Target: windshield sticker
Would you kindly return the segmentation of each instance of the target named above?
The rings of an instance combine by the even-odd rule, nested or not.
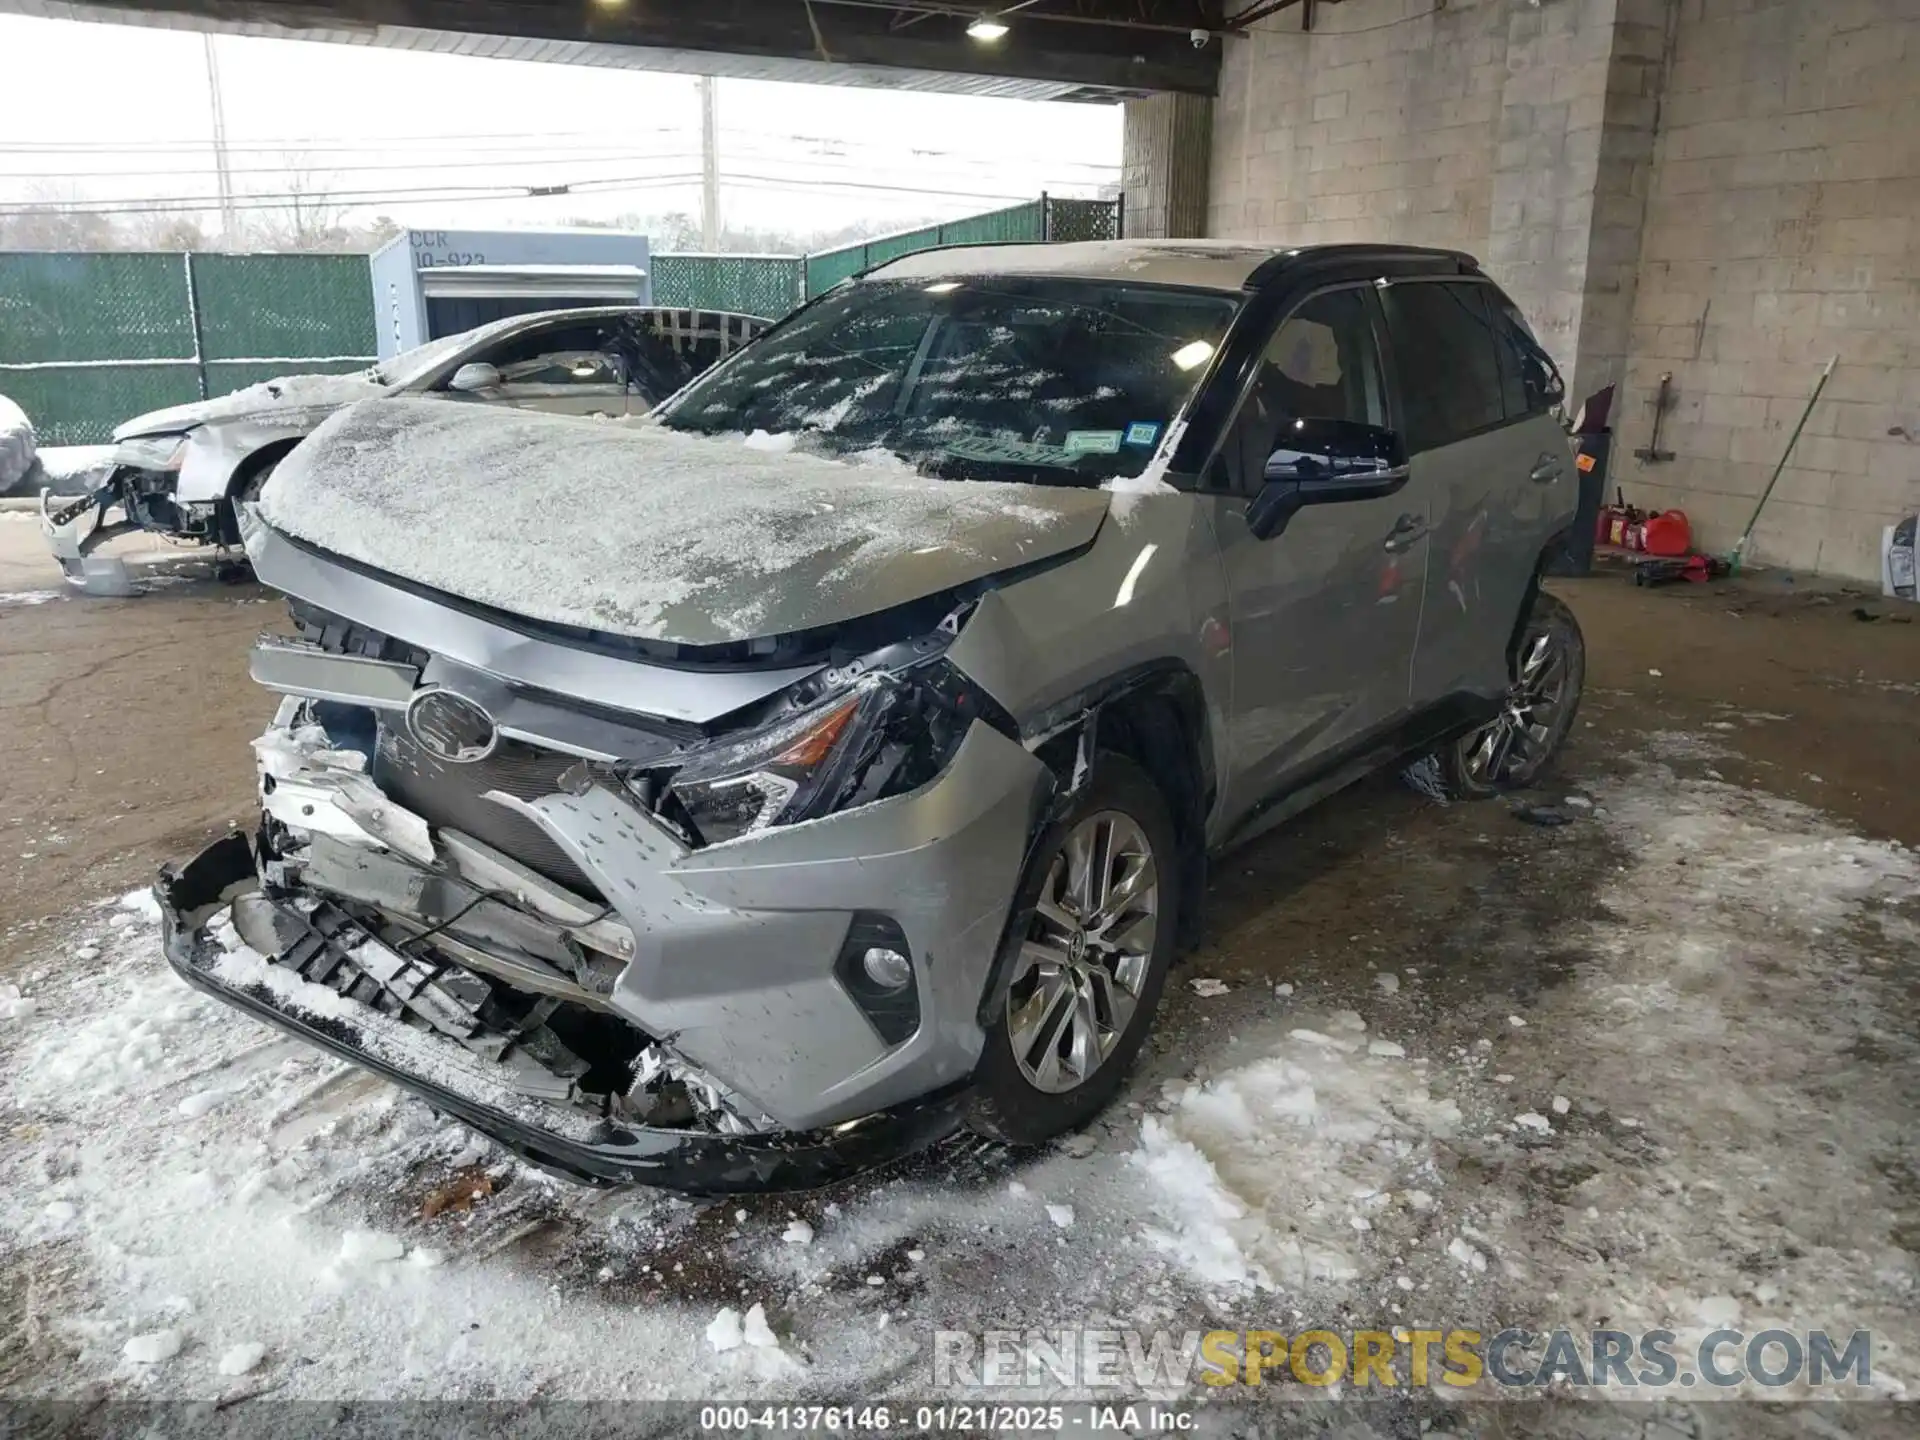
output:
[[[949,454],[990,463],[1032,464],[1060,466],[1070,463],[1072,453],[1059,446],[1027,441],[1008,436],[991,436],[974,434],[942,437],[941,445]]]
[[[1065,438],[1065,449],[1069,455],[1086,454],[1117,454],[1121,448],[1122,432],[1116,430],[1069,431]]]
[[[1160,432],[1160,424],[1152,422],[1132,422],[1126,428],[1124,442],[1128,447],[1151,448],[1156,442]]]

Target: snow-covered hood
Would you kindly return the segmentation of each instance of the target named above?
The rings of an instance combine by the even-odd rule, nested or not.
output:
[[[710,438],[665,429],[402,398],[355,406],[329,419],[278,468],[262,494],[261,515],[274,528],[327,550],[424,585],[530,618],[651,640],[703,646],[816,628],[877,612],[1087,544],[1103,522],[1109,496],[1093,490],[926,479],[883,452],[845,462],[759,447],[737,436]]]
[[[385,394],[389,387],[362,372],[344,375],[320,374],[291,375],[255,384],[219,397],[154,411],[126,421],[113,431],[115,441],[146,435],[179,433],[208,423],[295,412],[315,412],[315,418],[352,403]]]

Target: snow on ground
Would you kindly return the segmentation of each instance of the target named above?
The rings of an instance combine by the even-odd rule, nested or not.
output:
[[[1282,986],[1240,984],[1207,1000],[1172,988],[1162,1042],[1128,1092],[1090,1131],[1034,1157],[962,1139],[913,1164],[817,1195],[696,1202],[648,1191],[590,1192],[540,1176],[387,1087],[196,995],[164,967],[151,911],[134,895],[80,913],[62,951],[35,962],[0,1030],[0,1289],[23,1294],[26,1360],[0,1369],[11,1392],[220,1397],[271,1387],[278,1397],[929,1397],[933,1330],[1078,1326],[1159,1329],[1545,1325],[1872,1329],[1875,1383],[1887,1394],[1920,1389],[1920,1314],[1913,1258],[1895,1236],[1899,1156],[1911,1154],[1912,971],[1920,865],[1911,851],[1850,835],[1808,808],[1692,777],[1645,756],[1587,792],[1596,804],[1525,865],[1595,887],[1546,931],[1519,925],[1486,939],[1485,973],[1507,952],[1567,957],[1564,975],[1517,993],[1409,950],[1394,988],[1301,962]],[[1475,806],[1444,812],[1463,848],[1481,844]]]

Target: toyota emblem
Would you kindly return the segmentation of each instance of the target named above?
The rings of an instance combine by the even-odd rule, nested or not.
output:
[[[455,692],[443,689],[428,689],[417,692],[408,705],[405,718],[408,731],[417,744],[438,759],[457,764],[473,763],[489,757],[498,745],[499,734],[491,714],[479,704]]]

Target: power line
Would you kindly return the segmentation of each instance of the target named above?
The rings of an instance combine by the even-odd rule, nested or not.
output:
[[[469,186],[421,187],[399,190],[331,193],[305,192],[236,196],[233,209],[248,212],[284,209],[296,201],[350,209],[425,199],[437,204],[492,200],[565,197],[687,185],[700,181],[699,171],[675,174],[589,179],[553,187],[543,187],[541,196],[529,195],[529,187]],[[920,187],[836,179],[728,173],[726,183],[747,188],[806,192],[828,189],[1018,203],[1035,198],[1029,194],[983,192],[940,187]],[[44,204],[0,208],[0,218],[19,218],[52,214],[104,216],[203,212],[220,209],[219,198],[204,195],[145,199],[125,202],[92,202],[79,205]]]

